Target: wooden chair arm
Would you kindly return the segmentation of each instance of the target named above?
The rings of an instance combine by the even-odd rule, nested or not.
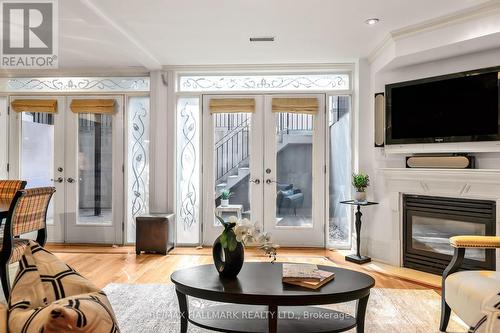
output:
[[[456,236],[450,238],[450,245],[455,248],[478,248],[491,249],[500,248],[500,237],[494,236]]]

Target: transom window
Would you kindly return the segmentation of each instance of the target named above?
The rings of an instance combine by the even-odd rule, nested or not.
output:
[[[325,91],[351,90],[349,73],[334,73],[332,74],[297,74],[275,75],[196,75],[180,74],[178,77],[178,91],[182,92],[239,91]]]

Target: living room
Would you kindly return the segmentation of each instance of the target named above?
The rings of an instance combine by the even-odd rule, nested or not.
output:
[[[404,332],[500,332],[500,1],[492,0],[271,1],[150,1],[146,4],[130,1],[6,1],[2,1],[2,55],[0,82],[0,275],[3,293],[0,297],[0,332]]]

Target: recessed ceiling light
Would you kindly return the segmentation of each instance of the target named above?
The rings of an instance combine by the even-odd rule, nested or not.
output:
[[[275,41],[275,37],[251,37],[249,38],[250,42],[273,42]]]
[[[377,18],[371,18],[366,20],[365,19],[365,23],[369,25],[374,25],[378,23],[379,23],[380,20]]]

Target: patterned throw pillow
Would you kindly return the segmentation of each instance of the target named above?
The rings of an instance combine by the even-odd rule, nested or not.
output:
[[[19,264],[19,269],[10,295],[8,320],[10,333],[38,333],[73,332],[114,333],[119,331],[112,308],[105,294],[67,265],[35,242],[31,241]]]
[[[483,303],[482,308],[485,315],[476,325],[472,332],[477,333],[491,333],[500,332],[500,291],[495,295],[493,295]]]

